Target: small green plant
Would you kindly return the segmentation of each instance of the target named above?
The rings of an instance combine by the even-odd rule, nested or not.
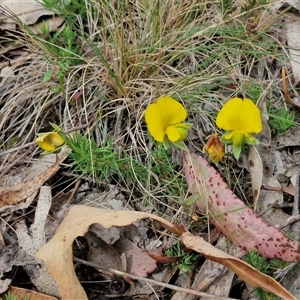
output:
[[[269,274],[271,265],[270,264],[265,257],[261,256],[259,253],[254,250],[250,250],[245,259],[247,263],[248,263],[264,274]],[[254,290],[256,293],[259,300],[278,300],[279,298],[273,294],[264,291],[263,289],[259,288],[255,288]]]
[[[74,162],[74,169],[90,177],[95,177],[101,182],[105,180],[110,181],[110,176],[118,176],[122,183],[134,178],[133,173],[133,168],[136,173],[145,173],[145,169],[142,164],[134,163],[134,166],[131,165],[129,157],[119,157],[119,155],[110,139],[106,139],[100,147],[92,137],[88,138],[80,134],[75,134],[72,138],[68,139],[68,143],[71,147],[73,151],[71,152],[69,156]],[[69,144],[71,141],[72,145]]]
[[[76,33],[72,30],[71,26],[67,25],[64,27],[62,31],[59,31],[52,36],[51,36],[46,27],[42,25],[41,30],[48,39],[48,46],[54,58],[49,57],[49,61],[55,61],[51,64],[54,66],[44,74],[43,81],[45,83],[51,80],[51,78],[55,75],[61,87],[64,84],[65,76],[70,67],[77,65],[82,61],[77,54],[79,50],[79,45],[77,41],[77,37]]]
[[[260,84],[254,81],[255,82],[250,82],[249,84],[245,84],[243,90],[245,90],[245,94],[256,103],[259,98],[263,92],[264,91],[264,87]]]
[[[274,109],[269,109],[269,124],[272,132],[278,137],[289,129],[294,125],[295,125],[294,118],[295,120],[295,116],[294,112],[289,112],[285,107],[284,109],[283,107],[276,110]]]
[[[80,50],[81,44],[79,41],[77,30],[74,22],[66,22],[60,30],[57,30],[53,35],[47,22],[43,22],[39,27],[39,30],[42,35],[42,39],[33,33],[32,34],[36,41],[48,52],[45,56],[48,61],[52,66],[49,70],[44,73],[43,80],[44,83],[49,82],[53,78],[58,80],[60,87],[56,91],[63,90],[63,85],[67,73],[70,69],[70,67],[78,65],[82,62]],[[52,10],[59,14],[59,9],[63,9],[66,18],[72,11],[74,14],[77,7],[67,7],[61,3],[57,4],[56,1],[48,0],[50,1],[43,1],[43,5],[50,10]],[[85,4],[80,4],[83,9]]]
[[[289,266],[291,264],[288,262],[284,261],[280,259],[272,259],[270,262],[270,268],[272,272],[272,273],[280,269],[283,269]]]
[[[271,293],[266,292],[262,289],[260,288],[256,288],[255,291],[259,300],[279,300],[281,299],[277,296]]]
[[[174,257],[181,257],[181,261],[174,263],[175,268],[180,270],[181,273],[186,274],[191,271],[194,267],[193,265],[196,261],[198,259],[198,255],[191,253],[186,253],[183,249],[183,245],[179,240],[175,245],[165,251],[165,256]]]
[[[57,79],[60,85],[62,85],[64,81],[65,74],[69,67],[69,66],[68,62],[59,62],[58,64],[53,66],[52,68],[45,72],[44,76],[43,77],[43,83],[45,83],[51,80],[51,79],[54,75]]]
[[[0,300],[18,300],[18,297],[15,296],[10,293],[10,291],[8,291],[8,292],[5,296],[4,294],[5,298],[3,299],[4,298],[0,298]],[[29,298],[29,296],[25,296],[23,300],[28,300]]]
[[[265,257],[261,256],[259,253],[254,250],[250,250],[245,259],[247,263],[248,263],[264,274],[268,274],[270,270],[270,264]]]
[[[261,272],[270,276],[272,276],[277,270],[286,268],[286,267],[290,265],[290,263],[279,259],[273,259],[269,260],[262,256],[257,252],[254,250],[250,250],[245,259],[247,263],[248,263],[254,267]],[[259,300],[278,300],[281,298],[279,298],[275,295],[271,293],[269,293],[260,288],[255,288],[254,290],[256,293]]]

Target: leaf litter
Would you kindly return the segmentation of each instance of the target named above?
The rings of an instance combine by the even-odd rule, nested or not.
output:
[[[290,300],[295,298],[272,278],[261,273],[246,263],[214,247],[202,239],[187,232],[182,228],[171,224],[162,218],[146,213],[131,211],[120,211],[97,209],[85,206],[78,205],[71,208],[68,214],[57,229],[55,234],[50,241],[46,244],[37,252],[36,257],[45,262],[49,273],[59,286],[59,292],[62,299],[68,299],[68,297],[74,299],[88,299],[75,273],[72,260],[72,246],[73,242],[77,236],[83,236],[87,231],[91,224],[97,223],[106,228],[113,226],[126,226],[145,218],[150,218],[158,222],[164,227],[175,234],[179,235],[183,237],[183,243],[189,248],[194,250],[210,259],[225,265],[233,270],[244,280],[254,287],[259,286],[280,296],[288,297]]]

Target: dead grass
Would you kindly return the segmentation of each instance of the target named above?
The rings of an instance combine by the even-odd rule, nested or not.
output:
[[[0,137],[2,151],[32,142],[38,133],[51,130],[49,121],[59,125],[66,131],[79,128],[82,135],[95,139],[100,148],[110,138],[120,158],[129,158],[128,165],[132,171],[131,177],[115,182],[117,177],[111,176],[111,183],[119,185],[126,194],[128,203],[138,210],[153,210],[170,218],[183,218],[180,202],[187,196],[186,186],[182,178],[180,153],[173,149],[165,150],[157,147],[147,132],[143,117],[146,106],[165,93],[185,103],[189,113],[189,120],[193,125],[187,145],[191,150],[201,152],[207,136],[216,130],[215,116],[222,103],[230,97],[241,94],[259,100],[262,91],[271,102],[284,101],[278,87],[281,78],[276,72],[283,61],[288,60],[287,53],[278,37],[279,27],[265,21],[262,27],[258,21],[267,7],[262,5],[241,11],[232,3],[230,11],[224,9],[225,1],[131,1],[86,1],[78,6],[76,11],[69,7],[61,7],[53,0],[46,0],[46,4],[66,18],[66,23],[56,34],[36,36],[27,28],[9,34],[9,39],[16,39],[24,46],[16,48],[21,52],[8,58],[16,76],[2,79],[0,85]],[[236,175],[236,163],[229,156],[227,162],[220,165],[219,170],[227,180],[237,187],[235,191],[246,199],[243,172]],[[9,154],[1,157],[1,168],[5,167],[16,156]],[[54,72],[50,81],[43,83],[44,74],[53,68]],[[75,40],[66,38],[64,31],[68,25]],[[66,71],[61,69],[61,63],[67,63]],[[32,157],[40,154],[35,148]],[[60,71],[64,80],[59,81]],[[138,170],[137,165],[145,168]]]
[[[143,117],[145,107],[160,95],[169,94],[184,102],[190,113],[190,120],[194,125],[189,142],[191,149],[201,150],[205,141],[205,137],[215,130],[214,118],[221,102],[236,94],[248,94],[254,89],[264,90],[273,74],[272,63],[285,54],[271,32],[258,32],[254,29],[264,8],[263,6],[239,13],[232,8],[233,14],[225,13],[218,1],[209,3],[177,1],[154,2],[142,1],[125,1],[121,3],[109,2],[87,1],[81,7],[82,14],[78,15],[69,8],[60,7],[53,1],[46,1],[47,5],[57,10],[66,18],[67,24],[75,37],[73,42],[65,36],[63,27],[55,40],[45,36],[38,36],[25,29],[21,36],[22,44],[27,46],[28,51],[23,63],[13,60],[12,64],[17,64],[16,77],[2,83],[1,92],[4,103],[0,116],[1,139],[5,148],[12,139],[19,137],[18,145],[33,141],[37,133],[50,130],[49,121],[59,124],[64,130],[88,125],[86,133],[95,136],[97,144],[101,146],[107,137],[111,138],[120,156],[125,156],[148,166],[148,183],[146,187],[139,174],[134,175],[138,189],[148,198],[157,200],[164,188],[158,188],[154,186],[161,181],[161,173],[152,174],[151,166],[161,163],[153,154],[154,145],[146,132]],[[67,70],[63,72],[63,84],[58,83],[60,63],[68,63]],[[51,80],[43,84],[43,75],[51,68],[55,70]],[[177,177],[176,172],[170,178],[166,178],[166,183]],[[227,85],[236,85],[235,90],[228,89]],[[184,196],[184,190],[178,187],[180,194]],[[254,10],[257,18],[252,17]],[[180,159],[174,162],[180,165]],[[131,190],[137,189],[131,186]]]

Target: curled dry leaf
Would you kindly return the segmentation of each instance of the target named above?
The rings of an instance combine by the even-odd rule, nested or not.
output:
[[[44,168],[46,156],[40,162],[43,166],[42,168],[38,168],[35,172],[35,175],[32,179],[31,177],[16,185],[9,187],[0,187],[0,207],[17,204],[18,203],[31,195],[40,188],[43,184],[47,180],[56,173],[59,168],[60,163],[65,159],[70,149],[65,146],[58,155],[53,155],[55,159],[54,162],[47,162],[47,166],[45,170]],[[32,169],[35,167],[37,166],[33,166]],[[39,162],[36,163],[39,164]]]
[[[207,161],[200,156],[193,153],[184,153],[184,170],[190,193],[198,195],[197,205],[202,212],[208,215],[210,222],[216,226],[225,236],[235,244],[248,251],[251,249],[257,250],[262,256],[270,258],[280,258],[286,261],[295,262],[300,262],[300,244],[284,235],[276,228],[268,224],[261,218],[256,215],[253,210],[246,206],[229,188],[214,168],[209,165]]]
[[[245,262],[234,257],[214,247],[208,243],[203,244],[203,240],[201,237],[197,237],[188,232],[184,232],[182,236],[183,242],[186,246],[198,252],[203,254],[207,258],[217,262],[224,265],[232,270],[241,278],[246,282],[253,287],[262,287],[263,282],[263,289],[267,291],[275,294],[285,299],[296,299],[276,281],[271,277],[259,272],[254,268]]]
[[[4,12],[0,21],[2,27],[15,30],[17,24],[20,22],[27,25],[32,25],[36,23],[40,17],[51,16],[53,17],[54,14],[53,11],[48,10],[40,3],[38,1],[32,0],[13,1],[7,0],[1,0],[0,3]],[[49,18],[50,22],[49,27],[53,30],[53,22],[51,22],[51,18]],[[59,22],[54,29],[61,25]],[[47,19],[44,23],[48,23]],[[70,1],[65,1],[66,3]]]
[[[62,300],[71,299],[88,299],[75,273],[72,258],[72,246],[74,239],[78,236],[82,236],[87,232],[90,225],[97,223],[106,228],[113,226],[126,226],[145,218],[150,218],[158,222],[168,230],[180,236],[183,236],[185,245],[207,256],[208,258],[225,265],[232,269],[237,271],[247,283],[255,285],[272,292],[280,296],[285,295],[285,299],[296,299],[290,294],[274,280],[268,276],[262,274],[246,263],[234,258],[234,262],[232,262],[232,257],[224,252],[215,248],[201,238],[196,237],[189,233],[185,234],[185,229],[181,226],[176,226],[157,216],[146,213],[131,211],[121,211],[101,209],[80,205],[72,207],[66,217],[60,225],[51,240],[39,250],[36,256],[40,259],[44,261],[52,278],[56,281],[59,287],[59,292]],[[251,276],[258,278],[256,279],[250,278],[246,273],[251,269]]]

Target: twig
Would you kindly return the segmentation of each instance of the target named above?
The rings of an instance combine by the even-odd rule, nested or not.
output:
[[[12,152],[14,152],[22,149],[27,148],[31,146],[36,144],[35,142],[32,142],[16,147],[10,149],[2,152],[0,152],[0,156],[3,156]]]
[[[294,223],[300,220],[300,214],[298,215],[292,216],[287,219],[285,224],[283,224],[278,228],[281,230],[286,227],[293,224]]]
[[[26,156],[30,154],[31,150],[32,149],[28,149],[27,151],[14,160],[14,161],[7,165],[1,173],[0,176],[0,181],[4,176],[4,175],[8,173],[11,168]]]
[[[282,67],[281,73],[282,81],[282,85],[285,98],[289,100],[290,102],[294,102],[290,99],[287,87],[286,76],[286,68],[284,67]]]
[[[194,290],[180,287],[173,285],[157,281],[152,279],[146,278],[128,273],[113,269],[109,268],[105,269],[98,265],[90,262],[73,257],[74,262],[75,261],[94,268],[105,271],[106,273],[109,272],[113,273],[113,274],[121,276],[130,278],[134,280],[143,281],[147,283],[155,285],[162,286],[166,288],[182,292],[205,297],[210,299],[221,300],[237,300],[239,299],[219,296],[213,295],[207,293]]]
[[[72,190],[72,192],[67,201],[67,204],[69,204],[72,200],[79,187],[81,183],[81,179],[80,178],[76,180],[76,182],[75,186]]]

